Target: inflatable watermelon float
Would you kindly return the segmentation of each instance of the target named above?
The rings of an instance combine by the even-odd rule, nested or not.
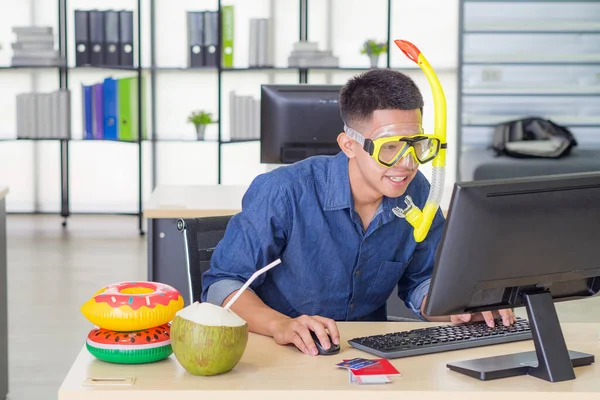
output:
[[[148,363],[162,360],[168,357],[172,354],[172,350],[170,338],[170,324],[168,323],[147,330],[122,332],[99,328],[95,328],[90,331],[87,337],[86,346],[89,352],[98,359],[108,362],[126,364],[135,364]]]

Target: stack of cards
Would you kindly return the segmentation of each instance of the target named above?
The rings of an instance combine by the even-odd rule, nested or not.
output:
[[[386,359],[374,359],[372,360],[360,358],[349,359],[335,365],[339,367],[348,369],[350,383],[363,384],[374,384],[387,383],[391,382],[391,377],[401,376],[400,372]]]

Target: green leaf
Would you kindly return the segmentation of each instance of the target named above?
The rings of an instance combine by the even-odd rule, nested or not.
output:
[[[362,48],[361,49],[361,54],[376,55],[382,54],[387,52],[387,43],[385,42],[377,42],[373,39],[369,39],[364,43]]]
[[[209,124],[215,122],[212,117],[212,113],[204,111],[205,110],[196,110],[191,113],[188,117],[188,122],[189,122],[195,125],[204,125]]]

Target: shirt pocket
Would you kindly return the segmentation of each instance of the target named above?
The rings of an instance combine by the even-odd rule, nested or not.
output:
[[[394,291],[396,288],[399,281],[410,262],[410,261],[383,261],[381,262],[377,273],[373,281],[369,286],[369,294],[368,296],[369,300],[373,301],[379,305],[383,305]]]

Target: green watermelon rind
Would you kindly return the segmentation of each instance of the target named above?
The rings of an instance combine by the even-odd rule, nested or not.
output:
[[[139,364],[156,362],[168,358],[172,353],[172,348],[170,343],[163,346],[159,346],[151,348],[128,350],[130,349],[108,348],[109,349],[95,347],[86,342],[87,350],[95,357],[98,359],[106,362],[122,364]]]

